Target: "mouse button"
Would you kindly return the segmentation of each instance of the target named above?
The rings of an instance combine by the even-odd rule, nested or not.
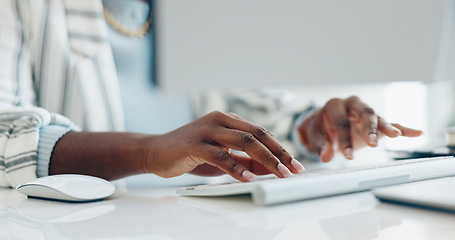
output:
[[[31,185],[33,185],[33,184],[46,186],[52,188],[60,188],[64,186],[65,184],[65,182],[58,178],[47,176],[49,177],[38,178],[28,183]]]

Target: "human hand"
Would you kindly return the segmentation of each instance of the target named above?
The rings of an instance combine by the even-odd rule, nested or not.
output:
[[[287,177],[292,173],[296,174],[304,171],[303,166],[286,151],[270,133],[264,128],[249,122],[234,114],[227,114],[219,112],[212,112],[180,128],[166,134],[151,138],[149,150],[144,165],[147,171],[163,177],[174,177],[189,172],[200,175],[218,175],[222,173],[226,173],[241,181],[253,181],[256,174],[267,174],[272,173],[280,177]],[[249,156],[242,156],[232,153],[230,149],[246,152]]]
[[[356,96],[352,96],[345,99],[334,98],[328,101],[325,106],[309,115],[298,129],[302,141],[308,150],[317,154],[323,162],[328,162],[333,158],[336,151],[340,152],[348,159],[353,159],[353,152],[356,150],[366,146],[375,147],[378,145],[378,140],[383,136],[394,138],[399,136],[416,137],[421,135],[423,131],[408,128],[396,123],[389,123],[375,113],[373,109],[363,102]]]

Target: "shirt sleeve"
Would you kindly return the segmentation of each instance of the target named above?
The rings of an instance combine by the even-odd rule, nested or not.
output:
[[[40,135],[41,129],[45,129],[50,126],[59,126],[63,128],[70,129],[79,130],[70,120],[60,115],[48,111],[42,108],[34,107],[14,107],[4,109],[0,108],[0,186],[5,187],[14,187],[27,181],[37,178],[37,171],[38,147],[40,140]]]
[[[59,139],[67,133],[73,129],[69,126],[49,125],[40,129],[38,146],[37,159],[37,169],[36,171],[37,177],[43,177],[49,175],[49,167],[51,155],[54,148]]]

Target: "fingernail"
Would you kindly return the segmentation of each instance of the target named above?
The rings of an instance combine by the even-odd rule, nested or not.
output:
[[[277,167],[277,170],[286,178],[290,176],[291,174],[290,170],[284,165],[281,163],[279,163]]]
[[[304,172],[305,170],[304,166],[297,160],[294,157],[291,162],[292,167],[300,173]]]
[[[373,133],[369,135],[369,142],[371,145],[375,145],[375,147],[378,143],[377,134]]]
[[[246,171],[243,171],[242,176],[244,178],[248,181],[250,182],[254,181],[256,176],[252,172],[248,171],[244,170]]]
[[[344,151],[344,154],[346,158],[351,159],[353,159],[353,152],[352,148],[348,147],[350,148],[346,148]]]

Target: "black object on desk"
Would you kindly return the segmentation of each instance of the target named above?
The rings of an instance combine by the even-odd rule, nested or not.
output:
[[[455,149],[443,146],[444,147],[435,147],[421,148],[414,150],[389,150],[387,151],[390,156],[395,160],[403,160],[415,158],[437,157],[442,156],[455,156]]]

